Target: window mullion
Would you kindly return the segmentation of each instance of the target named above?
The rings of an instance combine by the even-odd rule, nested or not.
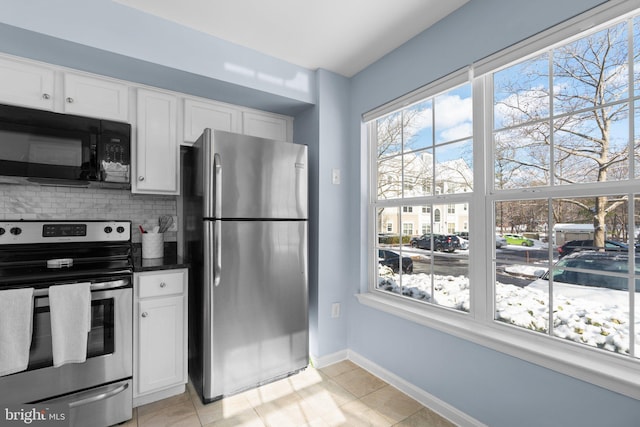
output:
[[[488,185],[492,176],[489,157],[487,154],[491,152],[492,143],[487,133],[487,129],[491,129],[491,114],[487,114],[492,110],[493,99],[489,94],[491,90],[491,82],[488,76],[472,79],[473,125],[473,146],[474,164],[481,167],[474,167],[474,190],[469,208],[470,216],[470,235],[473,236],[472,241],[479,242],[484,246],[480,247],[476,242],[476,249],[470,253],[469,259],[470,295],[471,312],[475,319],[482,322],[488,322],[492,321],[491,309],[492,281],[489,274],[490,270],[485,267],[491,264],[491,256],[492,250],[488,242],[493,242],[491,228],[486,226],[489,221],[487,216],[486,195],[489,189]]]

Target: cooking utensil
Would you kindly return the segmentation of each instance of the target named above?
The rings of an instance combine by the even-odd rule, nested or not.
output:
[[[163,215],[159,217],[159,228],[158,233],[163,233],[167,231],[173,224],[173,217],[168,215]]]

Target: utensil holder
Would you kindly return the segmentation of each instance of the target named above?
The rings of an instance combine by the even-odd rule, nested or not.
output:
[[[163,233],[142,233],[142,259],[156,258],[160,258],[164,256],[164,237]]]

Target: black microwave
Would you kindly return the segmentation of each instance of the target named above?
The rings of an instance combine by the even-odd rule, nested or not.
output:
[[[0,183],[20,183],[24,181],[39,184],[89,187],[130,188],[131,156],[131,124],[6,105],[0,105]]]

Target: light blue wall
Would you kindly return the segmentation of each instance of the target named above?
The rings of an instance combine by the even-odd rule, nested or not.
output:
[[[350,349],[490,426],[609,426],[638,425],[640,418],[640,402],[521,360],[364,306],[352,298],[349,310],[349,329],[348,344]],[[351,82],[351,143],[360,144],[351,154],[353,165],[358,161],[358,181],[353,183],[351,191],[359,196],[357,211],[349,217],[350,225],[359,229],[359,236],[347,242],[360,256],[360,277],[355,287],[367,288],[366,238],[367,207],[366,178],[366,146],[361,129],[361,114],[590,8],[598,4],[601,0],[542,0],[534,2],[527,0],[471,0],[467,5],[355,76]]]
[[[347,347],[347,336],[348,302],[352,295],[348,290],[357,279],[357,253],[351,251],[349,242],[351,231],[348,220],[350,213],[348,209],[352,195],[351,190],[353,183],[350,173],[349,108],[349,80],[343,77],[325,70],[319,70],[317,75],[318,85],[319,134],[318,193],[318,275],[318,327],[319,335],[317,356],[334,353]],[[333,303],[340,303],[341,311],[339,318],[330,318]],[[332,184],[332,169],[339,169],[341,177],[340,184]]]
[[[352,293],[349,285],[357,282],[357,255],[349,250],[349,245],[344,244],[351,232],[345,219],[349,214],[349,203],[352,198],[349,190],[351,186],[348,159],[353,158],[350,154],[349,133],[349,79],[325,70],[317,70],[316,78],[317,105],[298,114],[294,122],[294,133],[297,142],[309,145],[310,158],[310,305],[310,351],[312,356],[328,355],[348,348],[347,337],[348,302]],[[334,168],[340,169],[342,176],[342,184],[331,184],[331,173]],[[331,318],[331,308],[334,303],[341,304],[341,315],[337,318]]]

